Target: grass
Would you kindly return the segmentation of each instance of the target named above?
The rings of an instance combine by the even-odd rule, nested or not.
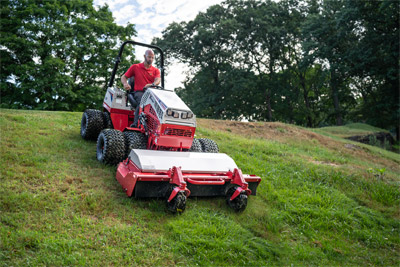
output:
[[[370,125],[361,123],[352,123],[342,126],[336,126],[319,128],[317,131],[321,133],[325,133],[334,135],[345,138],[346,137],[354,136],[359,135],[367,135],[372,134],[378,132],[384,132],[389,133],[388,131],[380,128],[374,127]]]
[[[283,124],[278,125],[263,123],[234,125],[230,122],[200,120],[196,137],[207,137],[216,140],[221,151],[230,155],[245,173],[257,174],[262,177],[257,196],[251,196],[246,210],[240,214],[233,213],[221,198],[189,198],[185,214],[174,216],[167,213],[161,199],[139,200],[127,198],[115,178],[115,167],[99,165],[95,157],[95,143],[83,141],[79,134],[81,113],[0,110],[0,183],[0,265],[54,265],[58,266],[73,265],[146,265],[264,266],[271,265],[367,265],[398,266],[400,243],[400,189],[400,155],[367,145],[349,149],[343,146],[351,142],[337,137],[331,138],[301,128]],[[238,129],[247,130],[255,135],[239,133]]]

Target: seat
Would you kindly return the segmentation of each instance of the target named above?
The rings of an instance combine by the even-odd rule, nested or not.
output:
[[[130,77],[128,80],[128,84],[131,86],[131,90],[128,92],[127,96],[128,100],[131,105],[131,108],[134,109],[136,108],[138,104],[136,100],[135,100],[133,96],[134,88],[134,77]]]

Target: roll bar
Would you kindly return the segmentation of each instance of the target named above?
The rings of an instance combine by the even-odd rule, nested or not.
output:
[[[159,52],[160,52],[161,58],[160,66],[161,76],[161,84],[164,89],[164,56],[163,52],[161,48],[157,46],[128,40],[128,41],[123,42],[123,43],[120,48],[119,53],[115,61],[115,63],[108,86],[108,87],[112,87],[113,85],[118,66],[121,61],[121,59],[122,53],[126,44],[130,44],[142,46],[155,49]]]

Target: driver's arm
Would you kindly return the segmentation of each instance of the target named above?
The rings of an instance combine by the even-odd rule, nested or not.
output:
[[[155,78],[154,82],[151,84],[146,84],[144,88],[147,88],[154,85],[159,85],[161,81],[161,79],[162,78],[159,77]]]
[[[128,82],[128,78],[124,75],[122,75],[121,78],[121,83],[122,83],[125,90],[130,90],[131,88],[131,87]]]
[[[153,83],[155,85],[159,85],[161,81],[161,79],[162,78],[159,77],[155,78],[155,79]]]

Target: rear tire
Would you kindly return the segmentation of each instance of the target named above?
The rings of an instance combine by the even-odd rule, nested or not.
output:
[[[179,213],[183,213],[186,207],[186,198],[187,198],[184,192],[178,192],[176,196],[169,202],[168,203],[168,199],[173,190],[176,186],[170,186],[170,188],[167,193],[166,196],[166,203],[168,211],[174,214]]]
[[[133,149],[146,149],[147,147],[147,139],[146,135],[140,132],[134,131],[126,131],[122,134],[124,135],[126,151],[125,149],[125,157],[126,159],[129,155],[130,151]]]
[[[123,160],[125,155],[125,141],[122,132],[112,129],[105,129],[99,134],[97,142],[97,160],[101,162],[106,164],[113,165],[117,164]]]
[[[191,152],[202,152],[202,147],[200,142],[199,139],[194,138],[192,144],[191,148],[188,150]]]
[[[113,129],[113,126],[112,121],[110,115],[107,111],[106,111],[102,113],[103,117],[103,121],[104,129]]]
[[[245,192],[241,192],[236,198],[231,201],[230,199],[238,187],[239,186],[232,186],[232,187],[228,189],[226,196],[226,200],[229,207],[230,207],[236,212],[242,212],[246,209],[247,205],[248,196],[247,195]]]
[[[85,110],[82,116],[81,123],[81,130],[80,132],[83,139],[88,140],[96,140],[100,132],[103,128],[103,119],[102,112],[98,110],[90,109],[86,109],[88,110]]]
[[[198,139],[200,143],[202,148],[202,152],[211,153],[219,153],[219,149],[218,146],[215,141],[212,140],[207,138],[202,138]]]

